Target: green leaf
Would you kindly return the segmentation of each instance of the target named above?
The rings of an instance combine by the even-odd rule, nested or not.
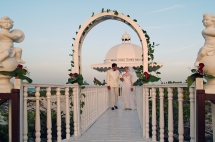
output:
[[[83,95],[85,99],[86,95],[83,93],[82,92],[82,97]]]
[[[213,75],[206,74],[204,75],[206,78],[213,79],[215,78]]]
[[[188,84],[188,88],[189,87],[192,85],[195,80],[195,76],[193,75],[189,76],[188,76],[187,80]]]
[[[156,74],[162,74],[160,72],[156,72]]]
[[[133,21],[137,22],[137,20],[135,18]]]
[[[71,71],[71,69],[68,69],[68,71]]]
[[[116,15],[118,15],[118,12],[116,11],[113,13]]]
[[[153,75],[150,75],[149,82],[156,82],[160,80],[161,79]]]
[[[191,71],[192,73],[196,73],[197,71],[197,69],[192,69]]]
[[[71,54],[69,54],[69,56],[74,56]]]
[[[82,91],[84,88],[85,90],[85,86],[81,86]]]

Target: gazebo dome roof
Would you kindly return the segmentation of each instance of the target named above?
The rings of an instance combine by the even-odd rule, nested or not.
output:
[[[125,32],[122,37],[122,41],[127,41],[131,40],[130,35]]]
[[[129,34],[125,33],[122,37],[122,43],[118,45],[112,47],[107,53],[105,58],[104,63],[98,64],[94,64],[90,67],[101,72],[106,71],[111,68],[112,63],[116,63],[119,68],[120,71],[123,71],[123,68],[126,66],[130,66],[136,69],[142,65],[142,49],[140,46],[130,43],[130,39],[131,39]],[[156,66],[152,65],[151,70],[156,70],[162,66],[162,63],[158,63]]]
[[[111,63],[124,62],[128,63],[133,62],[131,63],[137,62],[141,62],[142,50],[143,49],[139,46],[138,45],[132,44],[128,42],[123,42],[123,43],[112,47],[107,53],[105,59],[105,63]]]

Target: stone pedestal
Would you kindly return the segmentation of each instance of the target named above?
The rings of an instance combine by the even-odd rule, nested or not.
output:
[[[13,85],[10,81],[11,77],[12,78],[11,76],[7,76],[0,74],[0,93],[11,93],[11,89],[13,89]],[[10,57],[6,59],[2,62],[3,67],[4,68],[0,67],[0,71],[14,71],[16,68],[18,64],[18,63],[15,57]]]
[[[9,76],[5,76],[0,74],[0,93],[11,93],[12,88],[13,90],[13,85],[10,81],[10,79],[13,77]]]

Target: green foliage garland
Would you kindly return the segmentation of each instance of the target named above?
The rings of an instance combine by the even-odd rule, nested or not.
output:
[[[19,79],[28,81],[28,83],[32,83],[34,81],[32,79],[26,76],[28,73],[29,72],[25,69],[24,69],[22,65],[18,65],[16,69],[15,70],[10,72],[11,71],[0,71],[0,74],[7,76],[16,77],[20,78]]]

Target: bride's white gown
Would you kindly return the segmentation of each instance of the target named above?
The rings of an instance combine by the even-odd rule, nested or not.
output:
[[[135,92],[131,91],[132,83],[132,75],[128,73],[127,73],[122,76],[124,80],[123,82],[122,89],[122,101],[123,109],[136,109],[136,102],[135,98],[136,99],[134,95],[134,93]]]

